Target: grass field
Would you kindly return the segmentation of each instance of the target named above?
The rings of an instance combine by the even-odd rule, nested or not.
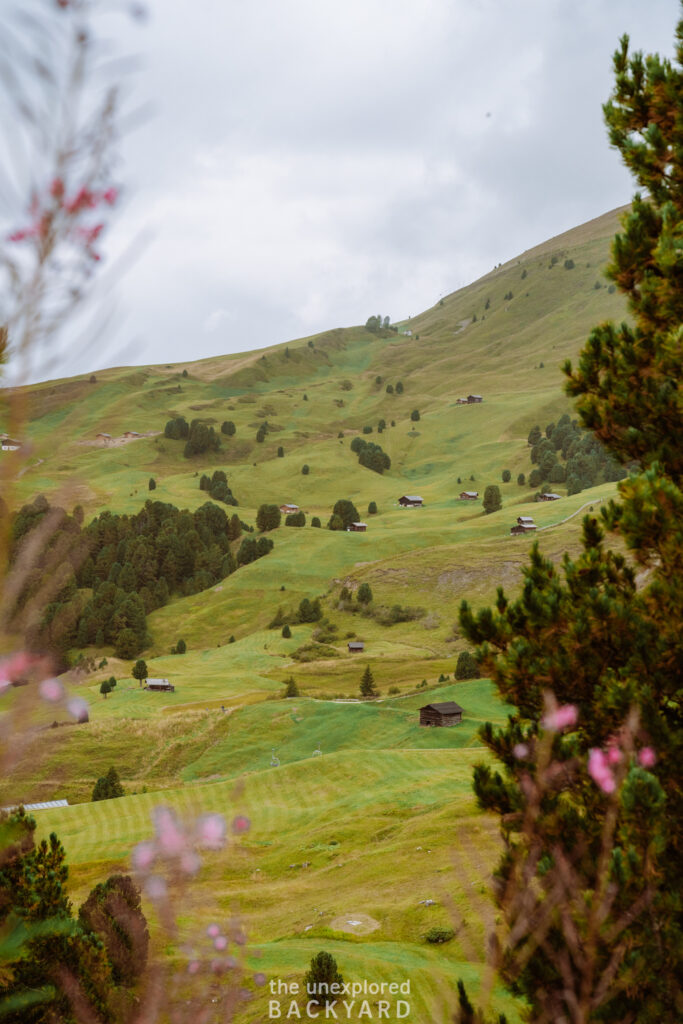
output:
[[[200,474],[225,469],[243,521],[254,524],[259,504],[294,502],[307,513],[306,528],[277,528],[273,552],[198,595],[175,598],[148,617],[151,644],[144,654],[150,676],[171,679],[175,693],[152,693],[141,688],[109,648],[82,652],[107,665],[66,681],[89,705],[89,723],[67,726],[64,711],[40,706],[10,776],[0,781],[2,803],[68,798],[72,806],[38,814],[40,834],[56,829],[67,849],[75,902],[110,871],[125,867],[132,845],[150,835],[152,808],[162,802],[188,818],[204,810],[248,813],[253,829],[224,855],[209,855],[182,915],[186,939],[237,905],[268,977],[301,978],[312,954],[324,947],[335,954],[345,976],[402,982],[409,974],[413,988],[410,1024],[447,1018],[442,1001],[462,976],[476,990],[484,959],[484,940],[496,920],[488,888],[499,847],[495,821],[477,810],[471,791],[472,764],[488,756],[476,735],[483,721],[501,722],[506,714],[487,680],[453,683],[457,655],[466,646],[456,627],[460,602],[491,603],[497,586],[518,592],[531,539],[509,535],[518,514],[534,515],[540,549],[555,562],[580,550],[582,506],[596,510],[617,493],[614,483],[596,487],[554,503],[535,503],[533,490],[514,481],[531,470],[527,432],[571,411],[558,366],[577,353],[594,324],[626,314],[622,297],[609,289],[602,273],[618,210],[521,255],[399,327],[412,335],[344,328],[251,353],[165,366],[120,367],[0,394],[0,429],[21,434],[27,445],[0,462],[2,497],[13,508],[41,493],[69,509],[80,503],[87,518],[103,510],[134,514],[148,497],[192,509],[204,503]],[[237,431],[212,458],[184,459],[182,442],[163,437],[165,421],[180,414],[219,426],[232,419]],[[420,730],[416,710],[425,702],[454,699],[466,709],[462,727]],[[337,499],[354,500],[368,532],[343,534],[309,526],[315,514],[325,523]],[[383,476],[360,466],[349,444],[367,426],[392,460]],[[322,599],[326,640],[312,660],[298,660],[318,627],[294,621],[303,597]],[[114,764],[129,794],[119,800],[89,803],[93,783]],[[366,913],[380,924],[370,935],[348,935],[330,927],[335,917]],[[374,703],[337,703],[333,697],[355,698],[367,664],[382,694]],[[353,591],[364,581],[373,589],[372,615],[339,599],[343,585]],[[423,940],[430,926],[450,923],[457,933],[451,942],[434,949]],[[501,487],[503,510],[484,516],[480,499],[491,482]],[[410,620],[382,625],[383,611],[397,604],[415,610]],[[292,620],[290,640],[269,625],[278,611]],[[421,494],[425,508],[402,510],[396,500],[403,494]],[[118,438],[128,429],[146,435],[132,441],[98,442],[98,431]],[[283,701],[283,681],[293,675],[302,696]],[[113,674],[119,685],[105,700],[99,693],[100,682]],[[515,1006],[499,991],[496,1006],[517,1021]],[[455,400],[472,392],[485,396],[481,405],[458,406]],[[249,1012],[266,1014],[267,993],[259,992]],[[348,653],[349,638],[364,640],[363,655]],[[479,502],[460,502],[458,493],[479,490]],[[189,648],[182,657],[169,653],[180,637]],[[266,421],[270,432],[260,444],[255,432]]]

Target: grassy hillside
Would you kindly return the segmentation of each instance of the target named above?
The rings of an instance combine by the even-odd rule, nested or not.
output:
[[[199,594],[176,598],[147,617],[151,641],[144,653],[150,676],[171,678],[175,693],[146,692],[108,647],[83,651],[103,668],[69,675],[67,683],[89,703],[89,723],[69,726],[64,710],[39,706],[11,776],[0,781],[2,803],[68,798],[72,807],[39,813],[40,834],[56,829],[68,850],[75,899],[110,871],[124,866],[132,845],[151,834],[150,812],[161,800],[185,816],[237,806],[253,819],[250,834],[226,856],[212,854],[197,882],[183,926],[189,938],[237,902],[266,973],[300,979],[311,955],[324,947],[335,954],[345,975],[415,982],[412,1022],[445,1018],[438,1001],[463,976],[475,987],[484,959],[484,936],[494,920],[488,885],[499,847],[493,820],[477,811],[471,792],[471,765],[488,756],[476,737],[478,726],[506,715],[487,680],[454,683],[455,660],[465,646],[456,626],[460,601],[490,602],[498,585],[518,591],[531,540],[509,535],[517,515],[533,515],[542,552],[555,561],[579,549],[582,513],[615,495],[615,484],[597,486],[553,503],[535,503],[533,490],[515,480],[530,471],[528,431],[571,411],[558,367],[565,358],[574,358],[594,324],[625,315],[624,303],[602,277],[619,210],[528,251],[390,332],[346,328],[248,353],[173,365],[115,368],[0,394],[0,430],[15,432],[8,409],[25,409],[24,452],[2,456],[3,498],[15,507],[41,493],[69,509],[80,503],[87,519],[103,510],[136,513],[148,497],[194,510],[207,500],[198,478],[224,468],[242,520],[253,525],[259,504],[294,502],[306,512],[307,526],[273,530],[274,551]],[[163,437],[165,421],[180,415],[215,426],[232,419],[237,430],[212,457],[183,458],[184,442]],[[420,729],[417,708],[432,700],[456,700],[465,710],[463,726],[452,729]],[[347,533],[311,528],[312,515],[326,521],[337,498],[354,500],[368,532]],[[383,446],[392,468],[381,475],[361,466],[349,445],[357,434]],[[129,794],[120,800],[88,803],[94,780],[115,765]],[[364,937],[341,931],[332,922],[352,913],[371,915],[378,928]],[[299,624],[296,611],[302,598],[321,597],[324,622]],[[382,695],[371,703],[352,703],[368,664]],[[445,947],[432,948],[423,939],[429,927],[451,922],[457,934]],[[480,500],[488,483],[501,486],[503,508],[485,516]],[[353,594],[362,582],[373,589],[370,609],[341,597],[344,587]],[[401,510],[396,500],[404,493],[422,495],[424,508]],[[302,696],[283,701],[283,681],[293,675]],[[113,673],[119,684],[105,700],[98,686]],[[278,614],[291,622],[291,638],[270,625]],[[457,405],[470,391],[485,397],[481,405]],[[498,1005],[515,1021],[515,1009],[500,992]],[[480,491],[478,502],[459,501],[463,489]],[[363,640],[363,654],[349,654],[348,639]],[[265,421],[270,431],[260,444],[255,435]],[[170,654],[181,637],[188,653]],[[253,1005],[266,1011],[264,994]]]

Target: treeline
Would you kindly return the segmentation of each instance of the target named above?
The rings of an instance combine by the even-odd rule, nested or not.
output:
[[[237,506],[238,503],[229,486],[226,474],[221,470],[216,470],[210,478],[207,474],[202,474],[199,484],[199,488],[208,492],[211,498],[231,506]]]
[[[245,526],[236,513],[229,518],[223,509],[209,501],[193,512],[149,499],[139,513],[130,516],[104,512],[83,529],[77,517],[69,517],[62,509],[52,525],[50,544],[63,547],[67,566],[61,586],[45,610],[32,635],[32,644],[58,652],[63,657],[69,646],[114,646],[117,657],[134,658],[148,643],[146,615],[167,603],[171,595],[191,595],[214,585],[242,566],[272,551],[273,542],[265,538],[244,538],[235,555],[233,548]],[[31,505],[24,506],[14,519],[12,531],[14,558],[18,556],[23,541],[48,513],[49,505],[42,496]],[[31,600],[30,588],[23,600]]]
[[[539,425],[534,426],[528,436],[528,443],[531,447],[531,462],[537,467],[529,474],[529,483],[532,488],[546,484],[565,484],[569,496],[601,483],[619,481],[627,475],[627,470],[606,450],[592,433],[581,429],[577,420],[572,420],[566,412],[556,423],[550,422],[543,433]]]
[[[390,458],[381,447],[373,442],[369,442],[358,436],[352,440],[350,447],[352,451],[358,455],[358,463],[380,474],[391,468],[391,462]]]

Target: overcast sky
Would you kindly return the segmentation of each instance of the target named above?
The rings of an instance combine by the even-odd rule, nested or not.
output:
[[[376,312],[398,320],[421,310],[530,246],[628,201],[634,185],[607,141],[600,108],[612,85],[611,55],[624,31],[636,48],[670,54],[679,4],[670,0],[146,0],[150,15],[145,25],[129,24],[117,37],[122,49],[141,54],[143,68],[135,77],[135,100],[152,103],[153,115],[126,139],[121,177],[127,196],[109,239],[110,257],[142,228],[151,230],[151,240],[120,286],[121,314],[108,350],[89,353],[69,369],[93,369],[105,362],[168,362],[260,347],[335,327],[361,323]]]

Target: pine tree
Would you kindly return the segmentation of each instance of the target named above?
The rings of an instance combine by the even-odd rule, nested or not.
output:
[[[365,669],[360,684],[360,695],[367,698],[378,696],[378,692],[374,683],[374,677],[368,663]]]
[[[502,730],[486,724],[479,735],[503,765],[500,771],[481,764],[475,770],[475,789],[480,806],[501,814],[506,848],[497,875],[497,899],[508,924],[518,924],[516,945],[506,947],[501,966],[504,979],[527,1000],[529,1019],[671,1024],[680,1019],[683,938],[680,925],[683,864],[683,734],[680,696],[683,659],[680,624],[683,501],[680,486],[683,463],[683,426],[679,394],[683,309],[680,240],[683,235],[683,147],[683,19],[677,27],[676,63],[629,53],[625,36],[614,58],[616,87],[604,110],[610,138],[648,198],[637,193],[614,242],[608,275],[627,296],[633,325],[603,324],[592,332],[575,369],[566,363],[567,391],[577,398],[581,420],[619,461],[637,461],[641,472],[619,484],[620,501],[583,520],[583,551],[576,558],[564,557],[562,572],[534,546],[521,597],[513,602],[499,589],[496,607],[474,615],[465,601],[459,618],[466,637],[479,645],[485,666],[504,699],[516,709]],[[525,891],[546,893],[542,936],[532,921],[511,920],[519,858],[526,855]],[[546,689],[577,724],[564,736],[546,707]],[[539,762],[541,749],[552,759],[553,782]],[[606,532],[618,534],[620,551],[608,549]],[[517,955],[527,942],[534,951],[526,960]]]
[[[310,970],[305,974],[304,985],[308,1001],[319,1005],[326,1006],[338,999],[338,994],[341,990],[339,986],[343,985],[343,979],[338,969],[336,961],[333,956],[325,951],[321,951],[311,959]],[[331,990],[334,984],[335,992]]]

